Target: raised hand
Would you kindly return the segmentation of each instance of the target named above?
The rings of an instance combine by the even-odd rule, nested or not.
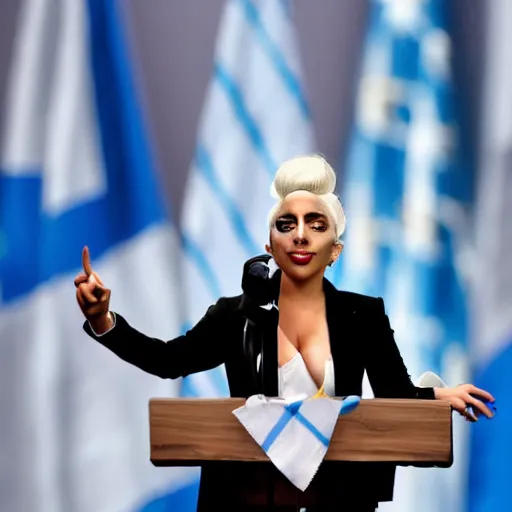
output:
[[[74,281],[76,289],[76,297],[81,310],[93,329],[98,334],[102,334],[112,327],[113,323],[112,317],[109,312],[109,304],[111,293],[110,289],[105,288],[104,284],[98,274],[92,269],[88,247],[84,247],[82,254],[82,260],[83,272],[77,275]]]

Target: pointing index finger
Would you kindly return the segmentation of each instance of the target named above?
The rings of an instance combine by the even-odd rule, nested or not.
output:
[[[87,246],[86,245],[83,249],[82,254],[82,263],[84,271],[88,277],[89,276],[90,276],[93,271],[92,268],[90,261],[90,257],[89,250]]]

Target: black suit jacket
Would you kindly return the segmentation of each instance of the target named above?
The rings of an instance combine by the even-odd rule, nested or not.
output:
[[[231,397],[248,397],[262,390],[249,376],[248,368],[253,362],[249,361],[244,342],[244,334],[248,317],[267,336],[277,335],[278,314],[275,309],[271,313],[245,300],[243,295],[221,298],[209,308],[201,320],[185,334],[166,341],[147,336],[131,326],[123,316],[116,312],[116,327],[102,336],[95,336],[88,323],[84,322],[84,329],[88,334],[124,360],[147,372],[163,378],[173,379],[210,369],[225,364]],[[361,395],[363,375],[365,368],[375,397],[384,398],[413,398],[434,399],[433,388],[419,388],[414,386],[397,347],[382,299],[338,290],[324,278],[328,327],[334,368],[336,396]],[[277,396],[277,389],[274,385],[264,393],[270,396]]]

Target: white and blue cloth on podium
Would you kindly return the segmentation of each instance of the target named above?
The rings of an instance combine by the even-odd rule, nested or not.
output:
[[[343,399],[336,399],[325,396],[311,397],[304,395],[286,399],[278,398],[268,398],[262,395],[254,395],[248,399],[243,406],[233,411],[234,414],[252,437],[265,452],[274,465],[300,490],[304,491],[310,484],[326,454],[339,416],[350,413],[360,402],[360,396],[349,396]]]

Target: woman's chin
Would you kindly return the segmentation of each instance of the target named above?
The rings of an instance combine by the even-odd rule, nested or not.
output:
[[[309,265],[295,265],[291,268],[289,267],[283,271],[290,280],[297,283],[303,283],[309,280],[313,279],[321,273],[321,269],[315,268],[313,266],[309,267]]]

